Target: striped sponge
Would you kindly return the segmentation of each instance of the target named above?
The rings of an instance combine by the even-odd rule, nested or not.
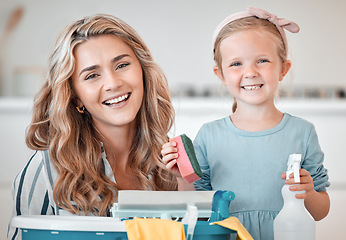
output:
[[[171,140],[175,142],[176,142],[179,156],[178,155],[177,161],[178,167],[182,176],[187,182],[191,183],[200,179],[203,175],[196,157],[193,145],[191,139],[184,134],[181,135],[176,137]]]

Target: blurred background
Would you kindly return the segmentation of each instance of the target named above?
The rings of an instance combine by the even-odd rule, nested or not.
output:
[[[49,56],[58,35],[66,25],[84,16],[99,13],[112,14],[122,19],[136,29],[151,50],[155,59],[167,75],[177,115],[175,127],[171,131],[172,136],[186,132],[193,140],[201,125],[206,122],[229,115],[232,101],[219,81],[213,74],[212,44],[211,40],[214,29],[225,17],[234,12],[243,11],[249,6],[259,7],[283,17],[294,21],[299,24],[301,31],[297,34],[287,33],[290,49],[289,57],[293,64],[292,69],[280,87],[279,98],[277,104],[280,109],[304,118],[314,123],[318,132],[321,146],[325,153],[325,165],[329,170],[331,186],[328,190],[331,198],[331,211],[327,218],[317,223],[317,239],[344,239],[343,233],[346,211],[342,204],[346,202],[346,178],[343,172],[346,167],[344,151],[346,131],[346,103],[345,98],[346,78],[341,69],[345,69],[346,45],[345,17],[346,2],[338,0],[292,0],[288,1],[274,0],[245,0],[241,1],[227,0],[191,0],[187,1],[131,0],[126,1],[110,0],[62,0],[58,1],[44,0],[0,0],[0,134],[1,138],[0,151],[0,239],[6,239],[7,225],[10,219],[12,204],[10,187],[15,176],[25,165],[32,153],[25,145],[25,129],[29,123],[33,98],[43,81]]]

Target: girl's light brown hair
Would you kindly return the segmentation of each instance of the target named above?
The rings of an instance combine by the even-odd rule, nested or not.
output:
[[[76,109],[76,97],[71,84],[71,76],[75,68],[75,60],[73,53],[75,47],[93,37],[106,34],[115,35],[129,45],[136,55],[141,65],[143,72],[144,94],[142,105],[137,116],[137,127],[129,157],[128,165],[132,174],[138,178],[141,188],[147,190],[177,190],[176,178],[166,170],[165,166],[160,160],[161,145],[169,140],[167,134],[171,128],[174,121],[174,112],[169,94],[167,81],[160,67],[154,62],[150,51],[134,29],[118,18],[108,15],[94,15],[75,22],[66,27],[58,39],[50,59],[48,76],[42,88],[35,98],[32,121],[28,128],[26,136],[26,143],[33,150],[48,150],[51,160],[59,174],[59,178],[55,184],[53,193],[54,199],[58,206],[75,214],[85,214],[106,215],[109,206],[117,200],[118,186],[104,174],[103,169],[101,143],[105,140],[95,127],[89,113],[80,114]]]
[[[220,45],[223,40],[232,34],[240,31],[251,30],[255,30],[259,32],[264,31],[270,32],[276,41],[278,53],[281,60],[284,62],[287,60],[287,49],[286,49],[282,38],[276,26],[272,23],[265,19],[261,19],[255,16],[251,16],[235,20],[229,23],[221,29],[215,40],[213,52],[214,52],[214,59],[216,66],[220,69],[220,73],[223,74],[222,67],[222,55],[220,51]],[[232,108],[232,112],[236,112],[237,104],[234,98],[234,103]]]

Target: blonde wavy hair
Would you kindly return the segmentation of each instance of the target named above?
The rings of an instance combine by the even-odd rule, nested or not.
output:
[[[237,32],[251,29],[252,30],[257,30],[258,32],[265,31],[270,32],[276,41],[279,55],[283,63],[287,60],[287,56],[285,46],[282,38],[276,26],[272,23],[265,19],[261,19],[254,16],[250,16],[252,17],[247,17],[235,20],[229,23],[224,27],[221,30],[215,39],[213,53],[214,51],[214,60],[217,67],[221,70],[221,74],[223,74],[222,69],[222,58],[220,50],[220,46],[222,41],[226,38],[232,34]],[[235,112],[237,108],[237,103],[235,99],[232,108],[232,112]]]
[[[98,14],[77,21],[67,26],[61,34],[57,41],[49,62],[49,70],[47,78],[42,88],[35,97],[32,120],[27,130],[26,141],[29,148],[36,150],[48,150],[52,162],[59,173],[59,177],[54,187],[54,199],[58,206],[74,214],[85,214],[106,215],[110,205],[117,200],[118,186],[104,174],[103,170],[101,142],[106,141],[95,127],[90,114],[79,114],[76,109],[76,97],[71,84],[71,77],[75,68],[75,60],[73,53],[75,47],[93,37],[106,34],[115,35],[124,41],[135,53],[141,65],[143,71],[144,91],[143,101],[136,119],[137,128],[129,155],[129,160],[128,164],[131,171],[138,179],[143,190],[177,190],[176,178],[166,170],[165,166],[160,160],[161,145],[169,140],[167,134],[174,122],[174,112],[169,93],[167,81],[164,74],[158,65],[154,62],[150,51],[134,29],[118,18],[108,15]]]

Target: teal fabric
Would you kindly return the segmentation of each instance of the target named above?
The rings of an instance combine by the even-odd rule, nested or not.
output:
[[[230,205],[230,215],[237,217],[253,237],[257,240],[268,240],[273,239],[273,221],[283,205],[281,189],[285,182],[281,179],[282,173],[286,171],[288,158],[291,153],[302,154],[301,167],[309,171],[314,181],[314,186],[317,191],[325,191],[329,185],[327,169],[323,167],[324,155],[319,146],[317,134],[313,125],[305,120],[285,113],[280,123],[272,129],[255,132],[248,132],[236,128],[228,117],[205,124],[200,129],[194,142],[196,154],[204,176],[195,183],[196,190],[232,190],[235,194],[235,198]]]

